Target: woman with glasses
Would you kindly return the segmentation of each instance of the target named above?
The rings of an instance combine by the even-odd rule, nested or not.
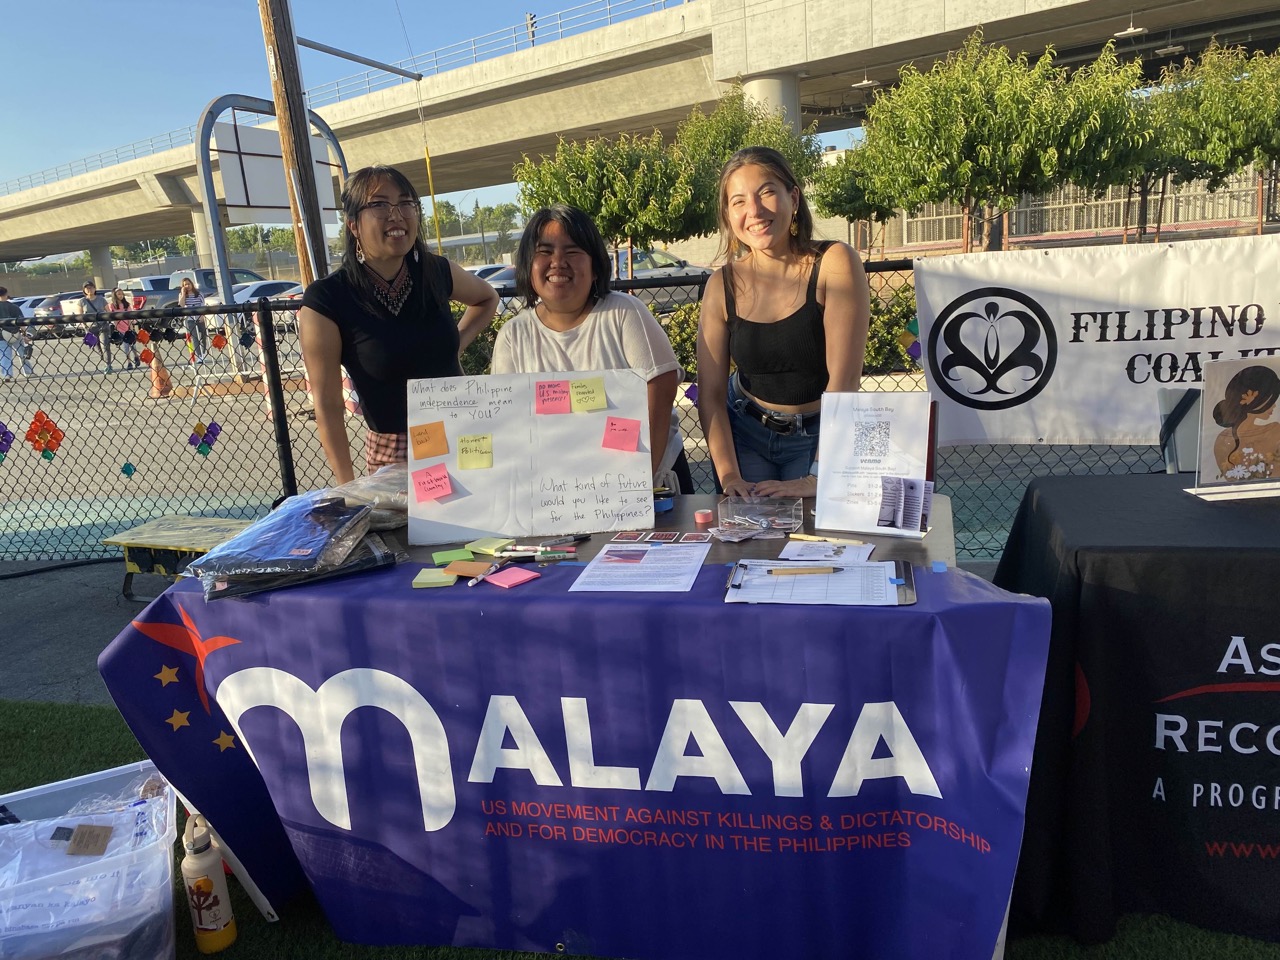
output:
[[[420,235],[421,204],[415,188],[401,172],[385,165],[359,169],[347,181],[342,194],[346,246],[340,269],[307,287],[299,315],[300,339],[315,407],[318,432],[330,466],[339,485],[355,478],[345,423],[342,369],[346,370],[357,393],[367,427],[365,457],[368,472],[407,459],[407,381],[461,375],[460,355],[493,318],[499,300],[496,289],[449,261],[428,251]],[[450,300],[466,305],[460,321],[453,320]]]
[[[723,168],[719,184],[719,225],[727,263],[708,279],[701,307],[698,338],[699,414],[719,483],[729,496],[816,496],[819,408],[823,392],[851,392],[859,388],[870,317],[869,286],[861,260],[848,244],[812,240],[813,221],[799,184],[783,155],[767,147],[747,147],[735,153]]]
[[[681,372],[668,336],[644,304],[635,297],[609,289],[612,262],[598,228],[587,214],[569,205],[558,204],[535,212],[528,220],[516,256],[516,289],[526,308],[500,328],[496,337],[491,370],[493,374],[625,369],[635,369],[648,383],[649,440],[655,485],[692,494],[692,482],[679,429],[671,412]]]

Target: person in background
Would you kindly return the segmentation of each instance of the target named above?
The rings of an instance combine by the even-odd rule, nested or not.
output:
[[[635,369],[648,383],[649,440],[655,485],[684,493],[694,492],[681,436],[671,410],[682,373],[667,335],[644,304],[635,297],[608,289],[612,264],[604,241],[590,216],[571,206],[558,204],[535,212],[527,221],[516,257],[516,289],[526,308],[499,329],[495,343],[491,369],[493,374],[624,369]]]
[[[104,373],[113,373],[112,360],[112,346],[109,334],[113,328],[111,322],[103,317],[92,323],[91,331],[98,340],[94,348],[104,363]],[[78,305],[81,315],[103,314],[107,312],[106,299],[97,290],[94,281],[86,281],[83,285],[82,289],[84,296]]]
[[[193,363],[204,363],[208,347],[208,335],[204,317],[199,315],[184,317],[184,326],[188,337]],[[181,281],[178,297],[178,305],[187,309],[193,309],[204,306],[205,299],[191,278],[185,276]]]
[[[124,320],[117,320],[111,324],[113,331],[121,335],[123,339],[123,351],[126,357],[126,365],[128,369],[135,369],[140,365],[138,353],[136,346],[136,334],[132,323]],[[133,310],[132,298],[120,287],[115,287],[107,304],[107,312],[114,313]]]
[[[22,356],[24,372],[30,376],[33,372],[29,360],[25,358],[23,347],[23,331],[26,324],[21,309],[10,301],[7,288],[0,286],[0,377],[7,382],[12,380],[14,359]]]
[[[817,488],[819,416],[823,392],[852,392],[859,388],[870,317],[869,287],[861,260],[847,243],[813,241],[813,220],[800,186],[783,155],[767,147],[748,147],[735,153],[723,168],[719,183],[719,222],[726,263],[709,278],[701,308],[698,339],[699,415],[722,491],[731,496],[815,496]]]
[[[460,355],[494,316],[499,299],[495,288],[445,258],[429,253],[420,235],[421,207],[417,191],[401,172],[388,166],[370,166],[350,175],[342,192],[346,247],[340,269],[308,286],[299,315],[300,342],[315,404],[317,426],[327,460],[339,485],[355,479],[345,421],[342,373],[344,366],[358,394],[367,429],[365,455],[368,473],[388,464],[407,460],[407,384],[409,380],[462,375]],[[453,318],[450,300],[466,306],[459,321]]]

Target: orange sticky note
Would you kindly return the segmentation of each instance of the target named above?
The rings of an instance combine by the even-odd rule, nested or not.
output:
[[[418,502],[430,500],[436,500],[452,493],[451,484],[447,468],[444,464],[437,464],[417,471],[411,475]]]
[[[437,421],[431,423],[410,427],[410,435],[414,459],[424,459],[448,454],[449,449],[443,421]]]
[[[533,579],[538,578],[540,574],[525,567],[509,566],[487,576],[484,582],[505,588],[510,588]]]
[[[638,447],[641,422],[636,419],[609,416],[606,420],[602,446],[607,449],[613,449],[630,452],[635,452]]]
[[[540,381],[535,384],[535,414],[567,414],[572,412],[570,397],[570,388],[569,381]]]

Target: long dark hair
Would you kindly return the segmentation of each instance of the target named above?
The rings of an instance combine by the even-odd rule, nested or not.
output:
[[[1219,426],[1230,428],[1235,444],[1227,459],[1239,449],[1241,442],[1237,431],[1249,416],[1263,413],[1280,399],[1280,377],[1269,367],[1255,365],[1243,368],[1231,378],[1224,391],[1224,399],[1218,402],[1213,409],[1213,417]]]
[[[805,198],[802,187],[784,156],[773,148],[762,146],[749,146],[739,150],[725,163],[720,175],[718,187],[718,222],[720,230],[720,247],[717,257],[729,260],[738,259],[740,245],[733,233],[728,217],[728,180],[739,169],[748,165],[760,166],[781,182],[788,191],[795,190],[798,198],[795,214],[796,233],[790,237],[790,246],[793,253],[800,255],[811,253],[815,248],[813,241],[813,219]]]
[[[552,222],[560,224],[573,242],[589,254],[592,266],[591,297],[597,302],[607,296],[612,272],[612,263],[604,240],[593,220],[585,212],[566,204],[556,204],[538,210],[528,219],[516,254],[516,285],[517,295],[529,309],[536,305],[538,298],[532,286],[531,266],[542,230]]]
[[[356,259],[356,238],[349,226],[355,222],[377,188],[385,181],[389,181],[398,193],[410,195],[421,211],[421,199],[416,189],[404,174],[391,166],[373,165],[359,169],[349,177],[343,187],[341,198],[344,221],[345,246],[340,271],[361,300],[372,306],[378,302],[374,294],[374,285],[363,265]],[[423,240],[423,221],[420,213],[413,251],[420,262],[430,255]]]

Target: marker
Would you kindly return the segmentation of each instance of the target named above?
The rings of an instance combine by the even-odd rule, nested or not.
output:
[[[496,572],[508,561],[504,558],[493,562],[486,571],[468,581],[468,587],[473,587],[490,575]]]
[[[845,568],[837,567],[783,567],[779,568],[771,568],[764,571],[770,575],[827,575],[840,572]]]
[[[591,534],[583,534],[579,535],[568,535],[541,541],[539,547],[544,548],[587,541],[591,539]]]
[[[823,542],[836,544],[859,545],[865,545],[864,541],[853,539],[843,539],[805,534],[801,533],[790,533],[789,538],[795,540],[815,542]]]
[[[539,544],[516,544],[508,548],[503,552],[544,552],[552,547]],[[576,546],[565,544],[552,545],[561,552],[572,553],[576,553]]]

